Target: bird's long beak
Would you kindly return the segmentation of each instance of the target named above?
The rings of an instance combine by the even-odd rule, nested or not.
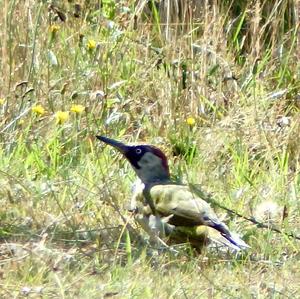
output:
[[[97,138],[103,142],[114,147],[115,148],[123,154],[125,154],[128,150],[129,147],[126,145],[118,141],[108,138],[104,136],[96,136],[96,138]]]

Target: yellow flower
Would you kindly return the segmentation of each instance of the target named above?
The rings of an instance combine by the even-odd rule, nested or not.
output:
[[[87,46],[88,50],[92,50],[95,49],[96,45],[96,44],[95,40],[90,39],[89,41],[88,39]]]
[[[39,105],[36,105],[32,107],[32,112],[34,112],[36,114],[41,115],[41,116],[45,114],[46,111],[45,110],[43,106]]]
[[[70,111],[75,113],[77,114],[81,114],[85,109],[86,108],[82,105],[78,104],[74,104],[73,106],[72,104]]]
[[[5,99],[4,98],[0,98],[0,105],[3,105],[5,103]]]
[[[186,121],[186,123],[190,126],[194,126],[196,121],[195,122],[195,118],[191,117],[188,117]]]
[[[62,124],[66,122],[69,118],[69,112],[63,111],[57,111],[55,115],[56,119],[56,124]]]
[[[53,34],[55,34],[60,28],[60,26],[53,24],[55,25],[51,25],[49,28],[50,32]]]

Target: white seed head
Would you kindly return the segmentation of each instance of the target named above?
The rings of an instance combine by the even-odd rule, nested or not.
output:
[[[254,214],[256,219],[262,221],[275,221],[279,219],[281,212],[281,210],[278,204],[272,201],[264,201],[257,206]]]

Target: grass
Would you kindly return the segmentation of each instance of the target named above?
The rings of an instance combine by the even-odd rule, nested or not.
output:
[[[216,209],[233,231],[239,232],[252,248],[241,255],[208,248],[196,256],[186,246],[180,247],[177,255],[160,251],[145,244],[146,235],[134,222],[126,208],[135,176],[129,165],[115,151],[95,140],[94,135],[102,134],[128,142],[142,141],[160,146],[169,157],[172,174],[186,182],[197,183],[212,194],[217,202],[248,217],[253,216],[266,224],[270,223],[284,232],[300,235],[299,176],[299,47],[299,4],[295,1],[275,1],[272,6],[268,2],[252,4],[244,1],[212,1],[211,6],[197,4],[195,10],[184,1],[175,1],[165,9],[154,1],[113,1],[78,2],[76,9],[73,2],[62,2],[59,7],[49,1],[1,1],[1,53],[0,66],[3,76],[0,85],[0,297],[6,298],[300,298],[299,241],[268,229],[258,228],[249,222],[228,214],[223,209]],[[129,223],[132,228],[129,234],[125,226]],[[177,14],[175,2],[181,3]]]

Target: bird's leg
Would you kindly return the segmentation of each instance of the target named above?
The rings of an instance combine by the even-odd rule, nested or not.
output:
[[[150,226],[149,221],[150,221],[150,217],[147,216],[139,213],[135,217],[135,219],[148,235],[149,235],[150,239],[151,240],[156,244],[161,246],[164,248],[168,248],[169,250],[169,246],[159,237],[159,231]],[[151,216],[153,216],[152,214]]]
[[[153,224],[153,220],[150,226],[150,217],[152,216],[150,207],[142,204],[144,184],[138,179],[132,186],[132,190],[133,194],[130,200],[128,210],[134,213],[134,218],[136,222],[140,225],[149,236],[152,241],[157,245],[161,245],[168,248],[168,245],[159,237],[160,233],[157,225]]]
[[[135,220],[143,229],[149,236],[151,241],[160,246],[169,250],[173,251],[161,238],[170,235],[174,228],[173,226],[168,224],[168,220],[173,216],[162,218],[153,214],[153,211],[149,204],[145,201],[144,193],[143,192],[145,185],[138,179],[133,183],[132,188],[132,197],[131,197],[128,209],[129,211],[134,212],[134,216]]]
[[[145,206],[136,204],[136,207],[132,207],[131,211],[134,211],[134,217],[135,221],[139,224],[148,235],[153,243],[163,248],[163,249],[167,249],[172,252],[176,253],[178,252],[171,248],[160,238],[172,233],[174,227],[166,222],[170,219],[170,217],[162,218],[151,214],[151,209],[149,206]]]

